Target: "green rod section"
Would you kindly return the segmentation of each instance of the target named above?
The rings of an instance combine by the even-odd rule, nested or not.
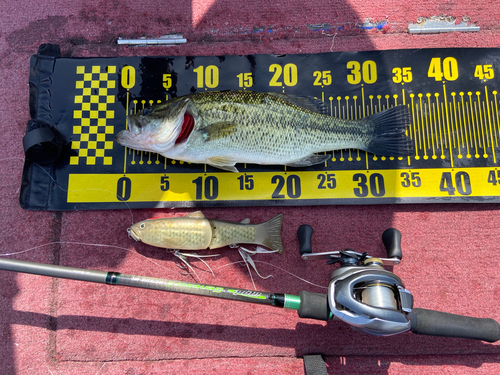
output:
[[[219,286],[205,284],[201,284],[172,280],[125,274],[114,272],[98,271],[54,265],[0,258],[0,270],[2,270],[25,273],[83,281],[112,285],[116,285],[180,293],[252,303],[268,305],[298,310],[300,306],[300,297],[294,295],[269,293],[265,292]]]

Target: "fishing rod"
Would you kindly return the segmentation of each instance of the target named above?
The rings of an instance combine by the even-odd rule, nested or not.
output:
[[[387,258],[370,257],[367,252],[359,253],[351,249],[318,253],[312,253],[311,242],[313,230],[309,225],[302,225],[297,231],[300,247],[299,251],[303,260],[327,260],[329,264],[339,263],[340,267],[332,272],[327,294],[302,291],[297,295],[265,292],[133,275],[115,272],[99,271],[0,258],[0,270],[48,276],[103,284],[125,286],[210,297],[265,305],[296,310],[301,318],[324,320],[337,319],[345,322],[357,330],[380,336],[393,335],[409,331],[417,334],[474,339],[490,342],[497,342],[500,338],[500,324],[492,319],[471,317],[418,308],[413,308],[413,295],[405,288],[401,279],[393,273],[384,269],[382,265],[398,265],[402,259],[401,242],[401,233],[395,228],[387,229],[381,237],[387,252]]]

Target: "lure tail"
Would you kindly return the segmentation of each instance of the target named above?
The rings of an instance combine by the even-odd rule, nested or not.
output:
[[[236,244],[251,244],[264,246],[276,252],[282,253],[283,247],[281,240],[281,228],[283,217],[282,213],[266,222],[259,224],[250,224],[250,220],[246,219],[239,223],[227,222],[216,220],[210,220],[210,224],[212,229],[210,247],[208,248],[213,249]]]
[[[361,120],[368,127],[373,129],[372,139],[369,141],[365,151],[378,155],[391,156],[407,156],[413,154],[413,147],[410,138],[406,134],[406,130],[410,123],[409,109],[403,105],[398,105],[366,117]]]
[[[269,249],[277,251],[279,253],[283,253],[283,246],[281,238],[281,230],[283,218],[283,214],[279,214],[266,222],[256,225],[256,230],[257,238],[262,241],[258,244],[268,247]]]

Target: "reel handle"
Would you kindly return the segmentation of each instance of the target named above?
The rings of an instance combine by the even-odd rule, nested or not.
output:
[[[401,238],[401,232],[397,229],[393,228],[389,228],[383,232],[382,236],[382,240],[386,249],[388,258],[396,258],[400,260],[402,259]]]
[[[309,225],[307,224],[303,224],[298,228],[297,233],[297,237],[299,241],[299,251],[300,255],[303,255],[307,253],[312,253],[311,242],[313,232],[313,228]]]
[[[409,315],[411,324],[411,332],[418,334],[434,336],[451,337],[472,339],[490,342],[495,342],[500,340],[500,324],[493,319],[485,318],[477,318],[430,310],[418,308],[414,308]]]

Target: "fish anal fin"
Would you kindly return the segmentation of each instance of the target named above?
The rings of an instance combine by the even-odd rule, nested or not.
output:
[[[232,172],[238,172],[238,169],[235,167],[236,161],[233,157],[227,156],[216,156],[208,159],[207,162],[210,165],[217,168]]]
[[[286,165],[292,167],[305,167],[314,165],[319,164],[328,160],[331,156],[332,155],[321,155],[313,154],[306,157],[291,163],[287,163]]]
[[[208,125],[202,129],[200,129],[200,133],[205,134],[206,137],[205,140],[207,142],[211,141],[230,136],[237,131],[237,125],[231,122],[219,122]]]
[[[186,215],[185,216],[185,217],[196,218],[205,218],[204,214],[200,211],[196,211],[191,213],[190,213]]]

